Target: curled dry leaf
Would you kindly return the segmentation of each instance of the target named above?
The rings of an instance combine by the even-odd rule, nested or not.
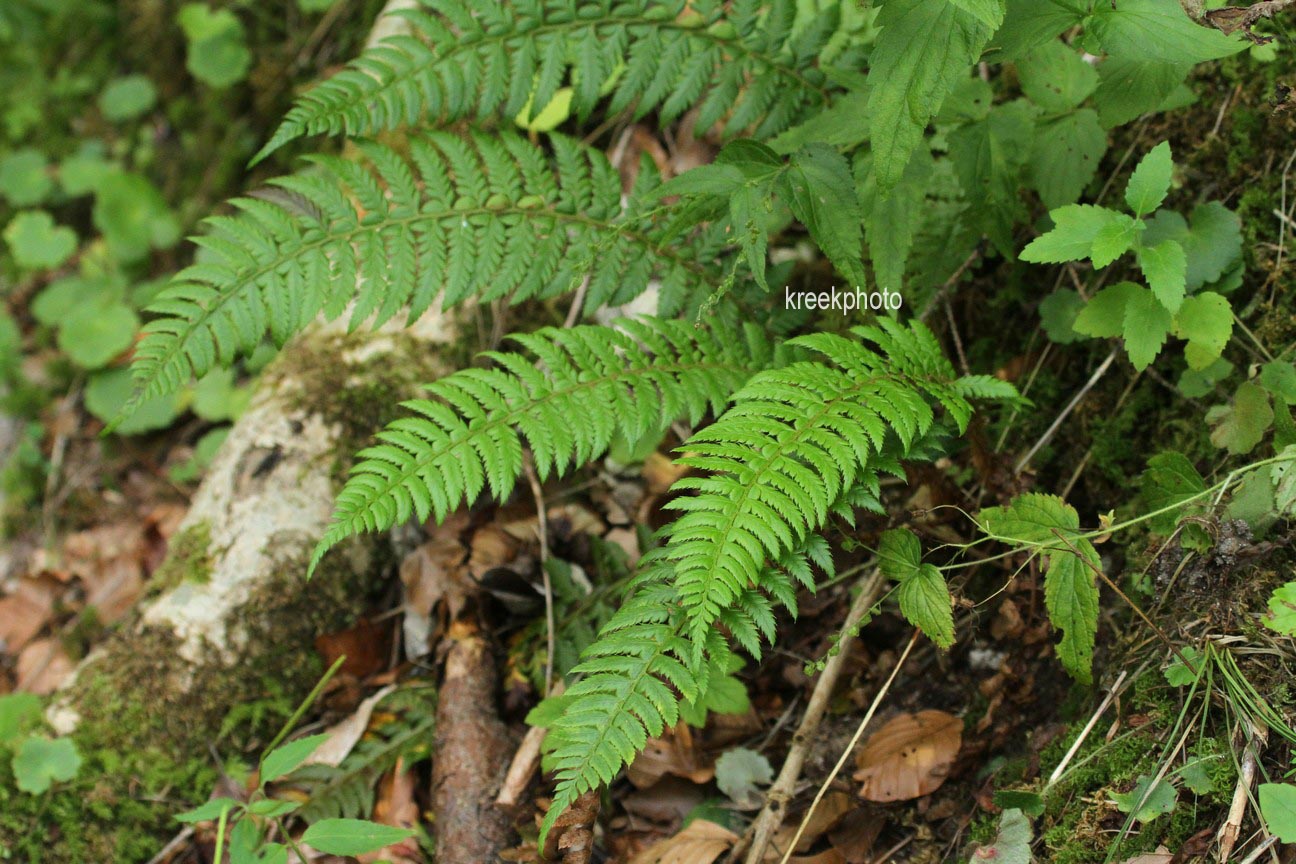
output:
[[[712,864],[737,841],[738,835],[715,823],[698,818],[677,835],[653,845],[631,859],[630,864]]]
[[[420,813],[415,797],[418,776],[417,772],[406,768],[402,759],[398,760],[394,768],[381,781],[372,816],[373,822],[400,828],[414,828],[418,825]],[[379,864],[384,861],[390,864],[422,864],[425,860],[416,837],[411,836],[378,850],[358,855],[357,860],[363,864]]]
[[[320,764],[337,767],[351,751],[367,730],[375,705],[396,689],[394,685],[388,685],[364,700],[350,716],[327,729],[328,738],[302,764]]]
[[[663,777],[669,775],[678,776],[699,784],[709,782],[715,775],[715,767],[697,751],[688,725],[681,723],[661,737],[651,739],[627,769],[628,779],[638,788],[643,789],[654,784]]]
[[[0,599],[0,647],[15,655],[24,648],[47,623],[52,614],[54,598],[57,589],[52,580],[23,578],[18,581],[12,593]]]
[[[887,802],[910,800],[929,794],[941,786],[960,748],[963,724],[960,719],[943,711],[927,710],[913,714],[902,714],[892,719],[871,736],[858,755],[855,780],[862,782],[861,796],[870,801]]]
[[[1169,864],[1176,857],[1164,846],[1158,846],[1155,851],[1136,856],[1126,860],[1121,864]]]
[[[73,671],[74,664],[57,639],[41,638],[30,642],[18,656],[16,667],[17,677],[17,690],[39,695],[47,695],[54,692]]]

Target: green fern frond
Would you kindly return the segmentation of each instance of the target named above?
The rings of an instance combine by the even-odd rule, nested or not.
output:
[[[932,426],[935,417],[930,400],[939,402],[962,430],[973,409],[957,390],[955,374],[933,335],[918,322],[906,327],[884,318],[878,327],[856,327],[852,333],[877,347],[824,332],[791,340],[822,358],[760,373],[735,395],[731,409],[682,445],[680,463],[709,472],[708,476],[681,478],[673,488],[697,493],[673,499],[667,506],[684,512],[669,528],[665,557],[674,562],[676,583],[689,618],[690,635],[696,643],[757,579],[765,565],[804,541],[823,524],[841,496],[871,472],[887,467],[878,459],[890,434],[897,438],[901,455]]]
[[[794,33],[796,0],[737,0],[731,3],[710,0],[518,0],[475,2],[468,0],[421,0],[421,8],[404,13],[416,35],[391,37],[363,53],[346,68],[302,96],[256,159],[305,134],[367,135],[426,119],[441,125],[462,119],[539,113],[565,84],[570,83],[573,111],[583,120],[606,95],[611,113],[633,108],[636,118],[656,109],[665,124],[698,105],[696,129],[701,133],[723,119],[730,134],[753,128],[757,137],[769,137],[828,102],[830,89],[819,58],[839,24],[836,4]]]
[[[141,397],[165,393],[255,347],[268,333],[280,344],[322,313],[332,320],[351,308],[352,327],[369,318],[380,324],[406,308],[412,322],[440,296],[447,307],[475,294],[483,299],[549,297],[571,290],[589,277],[588,302],[624,302],[658,279],[663,295],[680,296],[710,284],[716,250],[663,239],[676,227],[639,218],[622,206],[620,177],[603,155],[564,136],[552,136],[553,165],[541,148],[515,135],[463,137],[434,133],[410,140],[408,160],[381,144],[363,144],[367,165],[331,157],[313,157],[318,170],[272,180],[272,196],[233,200],[238,215],[208,219],[210,232],[194,241],[204,250],[199,262],[181,272],[148,311],[155,315],[135,353],[134,373]],[[659,181],[646,165],[631,202]]]
[[[756,371],[781,362],[779,354],[754,325],[742,333],[716,333],[677,321],[647,319],[618,321],[616,327],[584,326],[567,329],[548,328],[512,337],[535,359],[516,353],[488,353],[498,368],[461,370],[427,387],[432,398],[404,403],[416,415],[396,420],[379,434],[380,443],[365,450],[338,498],[333,522],[317,547],[311,567],[339,540],[360,532],[385,529],[412,516],[441,519],[462,502],[473,500],[487,487],[497,499],[506,499],[522,469],[524,441],[530,448],[542,479],[601,455],[618,433],[633,442],[661,432],[677,417],[696,422],[709,410],[719,414],[729,395]]]

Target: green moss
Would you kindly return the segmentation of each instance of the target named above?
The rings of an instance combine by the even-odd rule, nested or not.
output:
[[[309,647],[317,635],[348,627],[365,604],[368,568],[355,568],[346,554],[324,564],[309,585],[302,580],[305,552],[285,556],[274,577],[229,616],[248,643],[227,660],[216,645],[203,653],[212,661],[196,665],[182,658],[177,637],[163,627],[125,627],[105,642],[100,659],[82,671],[69,696],[81,716],[73,736],[85,761],[77,779],[38,798],[17,791],[8,772],[8,759],[0,753],[0,859],[55,864],[147,862],[176,830],[173,815],[206,800],[219,773],[211,748],[217,748],[221,758],[254,757],[282,721],[282,711],[265,711],[228,730],[224,721],[235,707],[270,700],[296,705],[323,672],[321,660]]]
[[[154,573],[148,589],[150,594],[160,594],[171,590],[184,582],[205,583],[209,580],[213,564],[211,553],[211,528],[207,522],[201,521],[178,532],[170,538],[167,557]]]

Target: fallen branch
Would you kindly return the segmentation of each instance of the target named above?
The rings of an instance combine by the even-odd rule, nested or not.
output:
[[[777,778],[769,790],[762,810],[745,836],[732,850],[727,860],[734,863],[739,860],[745,848],[749,849],[745,864],[761,864],[772,837],[783,821],[787,805],[792,799],[806,759],[845,663],[857,628],[867,612],[874,604],[884,582],[880,569],[876,569],[861,581],[861,589],[849,612],[843,627],[837,653],[828,659],[816,683],[801,723],[793,737],[791,746]]]

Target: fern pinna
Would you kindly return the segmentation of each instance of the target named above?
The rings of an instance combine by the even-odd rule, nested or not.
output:
[[[581,326],[568,329],[549,328],[512,337],[532,355],[488,352],[498,368],[461,370],[427,387],[432,398],[405,403],[417,415],[397,420],[379,435],[381,443],[364,451],[339,497],[334,521],[317,547],[312,566],[338,541],[357,532],[385,529],[412,516],[441,519],[462,502],[473,500],[487,486],[495,497],[506,498],[522,470],[523,440],[529,445],[540,477],[558,475],[605,452],[617,434],[632,442],[661,432],[677,417],[697,422],[709,409],[718,413],[732,391],[756,371],[780,362],[781,353],[754,326],[725,338],[683,322],[647,319],[619,321],[615,327]]]
[[[632,440],[662,430],[674,415],[697,420],[709,408],[720,416],[682,444],[680,462],[705,474],[676,481],[672,506],[684,514],[663,531],[664,544],[647,565],[638,590],[604,629],[573,674],[588,676],[569,690],[550,738],[559,787],[550,822],[579,794],[612,778],[652,736],[677,719],[679,699],[699,699],[711,668],[725,662],[730,650],[718,624],[754,655],[773,633],[774,615],[767,594],[787,606],[794,604],[792,578],[809,585],[809,558],[828,565],[827,550],[815,535],[830,516],[876,493],[879,472],[895,471],[935,427],[938,405],[961,432],[971,416],[970,397],[1007,397],[1013,388],[994,379],[957,376],[927,328],[886,320],[846,336],[819,334],[798,337],[776,352],[751,332],[744,340],[672,322],[621,322],[619,330],[585,326],[515,337],[544,367],[516,354],[491,354],[498,368],[457,372],[428,388],[435,399],[409,403],[416,415],[394,421],[363,456],[339,497],[335,521],[318,547],[315,561],[345,535],[386,528],[413,515],[440,518],[488,488],[495,496],[507,496],[522,468],[522,440],[531,445],[540,472],[559,472],[602,453],[618,432]],[[812,357],[783,366],[774,356],[790,349]]]
[[[717,0],[515,0],[487,4],[456,0],[421,0],[417,9],[402,12],[418,35],[390,37],[300,99],[259,155],[260,159],[297,137],[316,133],[367,135],[430,117],[440,125],[462,119],[539,113],[569,78],[573,111],[583,120],[606,95],[612,114],[632,108],[637,118],[655,109],[664,123],[672,122],[692,107],[699,107],[695,128],[704,131],[723,119],[730,134],[753,128],[759,137],[777,133],[815,108],[826,106],[831,90],[820,58],[839,24],[839,10],[833,4],[793,36],[798,4],[794,0],[721,2]]]
[[[239,214],[208,219],[209,232],[194,240],[204,252],[197,263],[181,272],[148,311],[155,314],[135,352],[135,377],[143,397],[175,390],[189,379],[254,348],[268,333],[280,344],[321,314],[335,319],[349,309],[352,325],[371,318],[378,324],[403,311],[412,322],[440,297],[446,306],[468,298],[521,300],[569,292],[587,277],[587,308],[629,301],[655,279],[664,302],[676,302],[694,290],[708,290],[715,269],[716,247],[702,239],[681,242],[670,222],[636,213],[635,202],[649,199],[660,178],[646,160],[627,208],[622,205],[621,178],[603,155],[559,134],[549,139],[553,155],[515,135],[465,137],[436,132],[409,138],[409,159],[380,144],[361,144],[368,165],[334,157],[314,157],[315,171],[274,179],[266,195],[233,200]]]

